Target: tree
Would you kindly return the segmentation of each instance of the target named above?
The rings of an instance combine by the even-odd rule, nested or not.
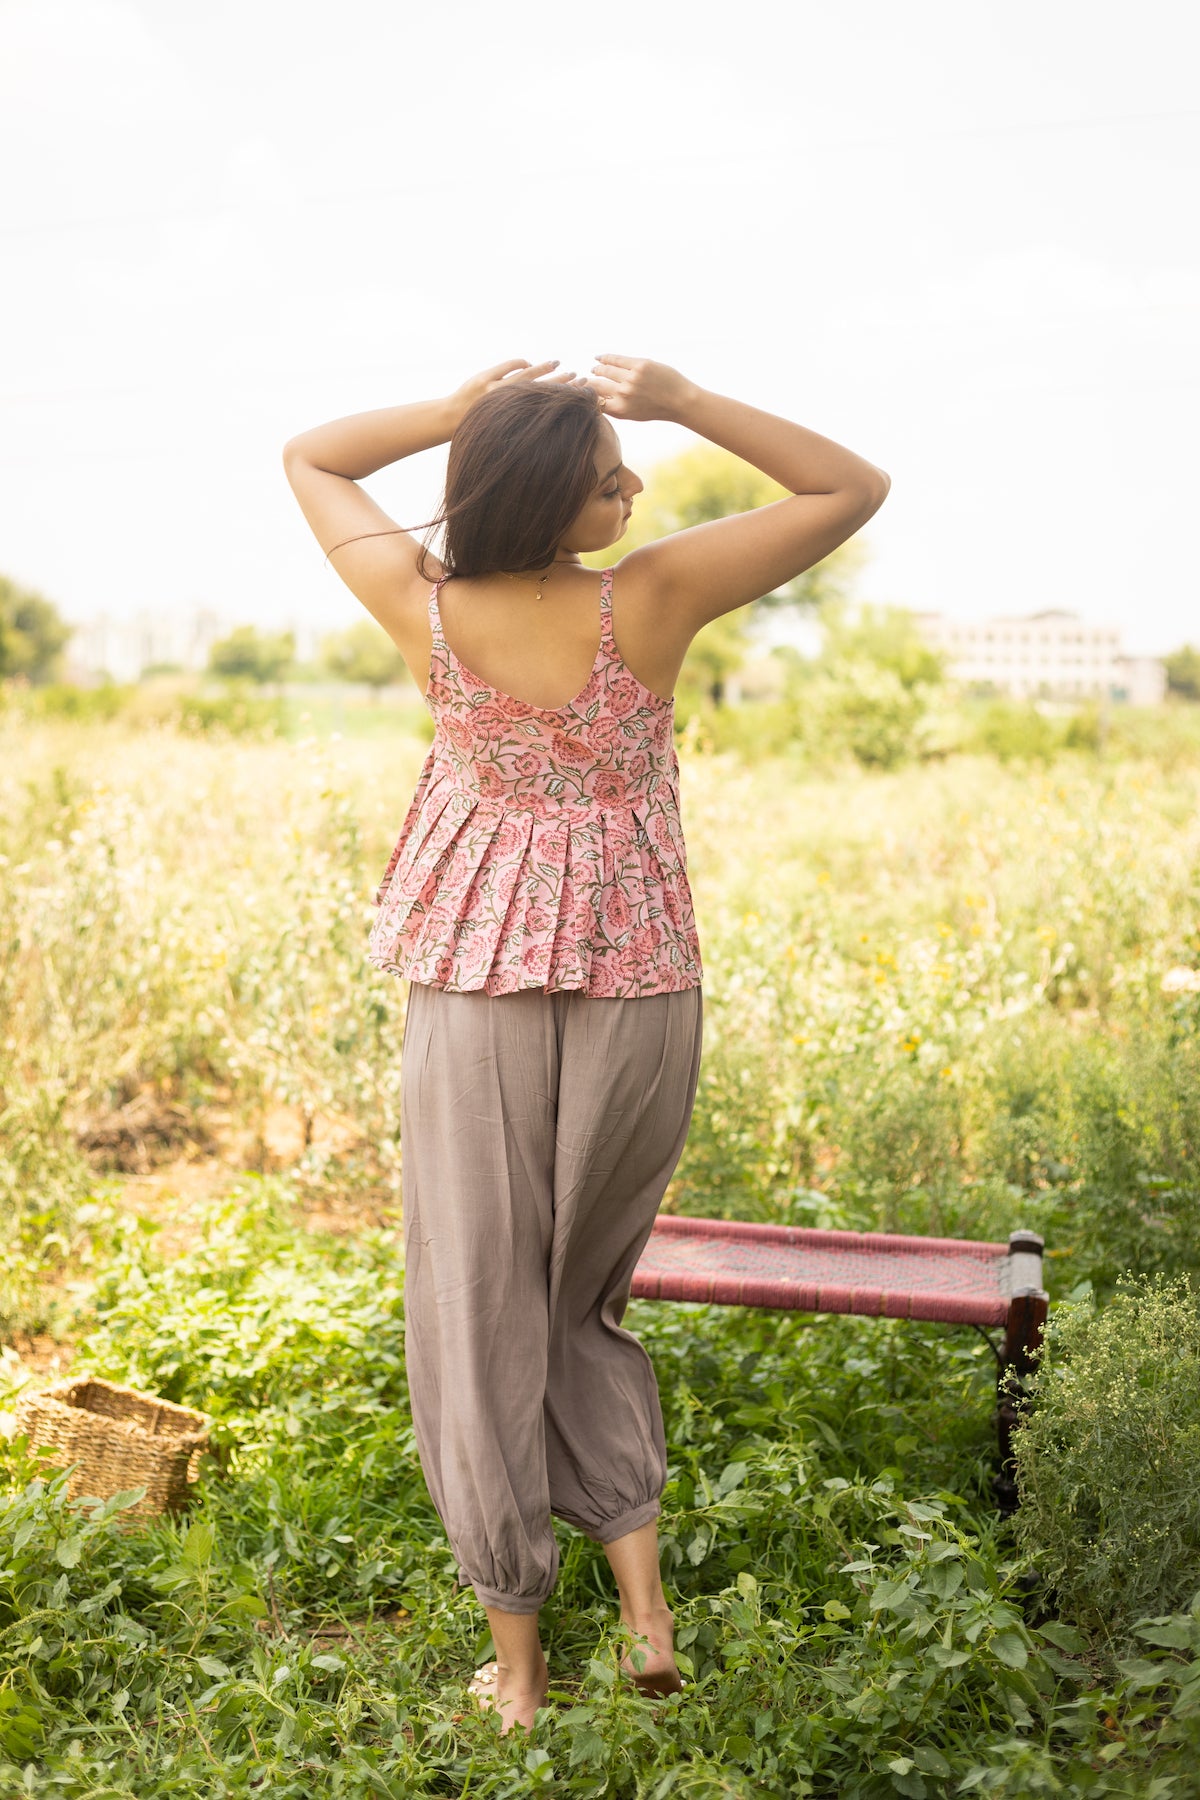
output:
[[[377,700],[383,687],[405,680],[408,672],[401,653],[382,628],[369,619],[361,619],[343,631],[325,636],[321,644],[321,663],[330,675],[343,681],[367,684],[372,690],[373,698]]]
[[[1189,643],[1164,658],[1168,691],[1190,701],[1200,701],[1200,651]]]
[[[757,508],[786,497],[789,491],[749,464],[717,445],[702,444],[654,467],[635,506],[629,529],[618,545],[621,555],[682,529]],[[715,704],[722,704],[727,679],[743,665],[749,646],[748,627],[754,614],[784,606],[811,611],[842,597],[863,556],[859,545],[846,544],[778,590],[718,618],[700,630],[690,645],[681,676],[682,687],[701,687]],[[594,568],[607,566],[606,554],[600,553],[585,558]]]
[[[62,650],[75,628],[63,621],[52,603],[40,594],[21,587],[7,577],[0,576],[0,678],[22,677],[35,684],[53,680],[59,672]]]
[[[823,659],[840,662],[861,661],[892,672],[906,689],[938,686],[945,678],[945,658],[924,640],[910,612],[901,607],[864,605],[852,617],[843,599],[830,596],[820,608],[824,634]]]
[[[208,667],[210,673],[229,679],[248,679],[260,684],[279,682],[294,661],[295,641],[293,632],[266,633],[253,626],[241,626],[211,646]]]

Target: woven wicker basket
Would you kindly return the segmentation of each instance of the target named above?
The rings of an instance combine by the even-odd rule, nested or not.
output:
[[[69,1495],[106,1498],[144,1485],[145,1498],[123,1515],[127,1518],[146,1518],[185,1507],[200,1455],[207,1443],[211,1421],[205,1415],[109,1381],[86,1377],[67,1380],[18,1397],[15,1411],[19,1430],[27,1435],[31,1450],[50,1451],[61,1465],[75,1464],[68,1482]]]

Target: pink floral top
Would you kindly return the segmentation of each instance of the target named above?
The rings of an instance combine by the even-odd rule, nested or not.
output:
[[[702,970],[679,811],[679,770],[672,730],[674,702],[654,694],[628,670],[612,639],[610,568],[601,580],[601,639],[590,677],[581,692],[562,708],[537,708],[496,690],[462,665],[443,638],[436,584],[428,598],[433,647],[426,700],[437,727],[403,826],[376,896],[378,911],[369,937],[368,959],[381,970],[455,991],[579,990],[597,997],[636,997],[700,986]]]

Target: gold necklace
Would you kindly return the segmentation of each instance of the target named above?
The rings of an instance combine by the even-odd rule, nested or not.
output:
[[[542,596],[542,586],[550,579],[555,567],[572,559],[555,559],[545,572],[536,576],[523,573],[513,573],[506,571],[498,571],[507,579],[521,581],[534,580],[537,584],[535,595],[535,600],[540,600]]]

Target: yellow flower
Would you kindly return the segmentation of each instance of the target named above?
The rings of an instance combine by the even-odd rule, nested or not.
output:
[[[943,922],[939,922],[936,927],[937,932],[940,937],[945,938],[952,936],[952,928],[947,924]]]

